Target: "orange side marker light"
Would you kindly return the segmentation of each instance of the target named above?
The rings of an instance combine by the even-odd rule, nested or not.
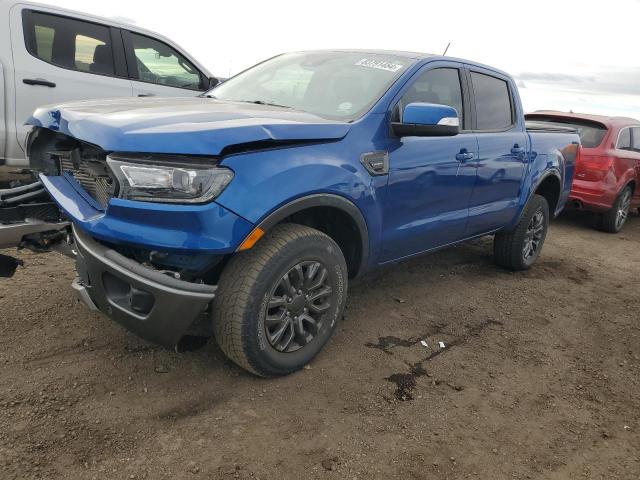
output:
[[[242,251],[247,250],[253,247],[258,240],[263,236],[265,232],[260,227],[256,227],[245,239],[238,248],[237,251]]]

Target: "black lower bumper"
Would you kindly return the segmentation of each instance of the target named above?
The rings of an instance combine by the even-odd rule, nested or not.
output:
[[[203,312],[214,298],[217,287],[178,280],[145,267],[92,239],[78,228],[73,227],[77,249],[76,266],[78,277],[73,285],[80,299],[92,309],[97,309],[142,338],[155,343],[169,347],[174,347],[190,326]]]

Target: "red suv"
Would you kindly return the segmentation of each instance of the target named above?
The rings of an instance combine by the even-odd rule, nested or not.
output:
[[[640,121],[631,118],[602,116],[548,111],[539,111],[526,115],[526,120],[561,126],[574,127],[580,135],[582,146],[581,153],[578,158],[570,198],[569,205],[575,207],[598,213],[598,227],[604,231],[616,233],[622,229],[631,208],[640,208]]]

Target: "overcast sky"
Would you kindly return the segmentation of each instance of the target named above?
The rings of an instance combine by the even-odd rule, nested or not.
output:
[[[448,54],[481,62],[505,70],[517,78],[526,111],[551,108],[640,118],[640,51],[637,40],[640,17],[640,0],[614,0],[607,2],[565,0],[511,1],[484,0],[424,1],[372,1],[325,0],[318,2],[271,0],[256,1],[234,0],[209,1],[185,0],[174,2],[158,0],[45,0],[46,3],[122,20],[159,32],[177,42],[215,74],[227,77],[261,60],[286,51],[328,48],[361,48],[392,49],[439,53],[451,42]]]

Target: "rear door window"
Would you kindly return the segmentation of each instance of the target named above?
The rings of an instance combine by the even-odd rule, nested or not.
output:
[[[510,93],[508,83],[504,80],[488,75],[475,72],[471,72],[471,77],[475,101],[476,115],[476,129],[489,131],[492,130],[504,130],[512,126],[514,117]]]
[[[93,23],[35,11],[25,10],[23,19],[24,27],[25,43],[28,51],[34,56],[48,63],[67,69],[84,72],[107,75],[115,75],[115,69],[112,38],[109,27]]]
[[[631,135],[631,128],[623,128],[619,133],[619,134],[616,146],[617,149],[630,151],[632,150]]]
[[[632,150],[640,153],[640,127],[635,127],[633,128],[632,129]]]
[[[153,38],[131,32],[131,41],[135,58],[135,67],[137,71],[137,78],[132,79],[171,87],[199,90],[203,90],[203,76],[195,66],[176,50],[168,45]]]

